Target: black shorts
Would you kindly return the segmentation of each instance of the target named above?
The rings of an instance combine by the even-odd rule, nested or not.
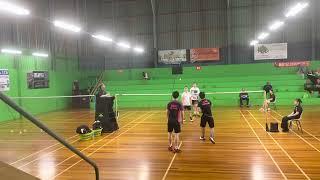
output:
[[[200,127],[205,128],[207,123],[208,123],[210,128],[214,128],[214,121],[213,117],[203,116],[201,118]]]
[[[192,100],[192,105],[198,105],[199,101],[197,100]]]
[[[168,132],[171,132],[169,133],[173,132],[173,129],[175,133],[180,133],[181,131],[181,125],[180,124],[177,120],[171,121],[169,119],[168,124]]]
[[[191,110],[191,106],[184,106],[184,110]]]

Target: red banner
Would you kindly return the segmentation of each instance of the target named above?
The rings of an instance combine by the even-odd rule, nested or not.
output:
[[[274,65],[276,67],[306,67],[310,66],[310,61],[295,61],[287,62],[289,61],[285,62],[279,61],[280,62],[275,62]]]
[[[194,48],[190,50],[190,56],[191,62],[211,61],[219,61],[220,59],[220,55],[219,48]]]

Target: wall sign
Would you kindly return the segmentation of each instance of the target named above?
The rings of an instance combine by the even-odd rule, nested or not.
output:
[[[48,71],[32,71],[34,72],[27,73],[27,77],[28,87],[30,89],[32,89],[49,88],[49,82]]]
[[[277,59],[287,59],[287,43],[275,43],[271,44],[256,44],[254,47],[254,59],[257,60]]]
[[[8,69],[0,69],[0,91],[8,91],[10,90],[10,86],[9,73]]]
[[[158,62],[162,64],[178,64],[185,63],[187,60],[187,50],[185,49],[180,49],[176,50],[164,50],[158,51]]]

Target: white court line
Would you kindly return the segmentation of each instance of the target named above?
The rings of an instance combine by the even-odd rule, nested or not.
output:
[[[320,139],[318,138],[314,135],[308,131],[304,129],[302,129],[302,130],[314,138],[320,142]],[[283,117],[281,114],[276,111],[273,110],[273,112],[277,114],[279,117]]]
[[[41,152],[53,147],[58,145],[61,143],[56,143],[52,145],[40,150],[30,154],[11,163],[9,164],[12,165],[16,164],[16,163],[26,159]],[[72,136],[66,139],[67,140],[69,140],[73,138],[78,136],[79,135],[76,135]],[[82,118],[82,116],[81,116],[78,118]],[[75,142],[74,140],[72,143]]]
[[[278,164],[273,157],[269,151],[261,140],[260,138],[254,130],[253,128],[247,119],[241,111],[240,109],[240,112],[242,116],[243,117],[250,128],[255,135],[258,140],[263,147],[264,149],[267,153],[273,162],[276,166],[277,168],[280,172],[284,179],[287,180],[287,178],[281,169]]]
[[[109,144],[119,137],[135,127],[153,115],[155,114],[150,114],[149,116],[145,117],[144,118],[144,119],[140,121],[136,124],[128,129],[117,136],[113,138],[104,144],[100,147],[89,154],[87,156],[89,157],[104,147],[104,146]],[[78,164],[78,163],[82,161],[82,159],[80,159],[80,160],[70,166],[62,171],[58,174],[56,175],[52,178],[51,178],[52,180],[56,178],[73,167]],[[143,116],[147,115],[148,114],[144,114]]]
[[[292,132],[307,144],[315,150],[320,153],[320,150],[318,149],[310,143],[304,138],[302,137],[294,131],[290,129],[288,129]],[[272,118],[280,123],[281,123],[279,120],[272,115],[271,116]]]
[[[308,180],[312,180],[310,178],[303,170],[294,160],[287,152],[274,138],[269,132],[266,132],[273,140],[278,146],[287,156],[291,161],[300,171]],[[246,111],[248,112],[249,112],[249,113],[257,123],[259,123],[261,127],[265,130],[265,126],[264,128],[263,126],[255,117],[250,111]]]
[[[177,153],[175,153],[167,169],[166,170],[166,171],[162,179],[163,180],[165,180],[170,169],[176,157]],[[182,140],[179,145],[179,150],[181,148],[182,142]]]
[[[39,159],[40,159],[45,156],[49,154],[57,151],[66,147],[62,146],[60,146],[60,147],[54,150],[50,151],[45,154],[41,156],[36,158],[37,159],[33,159],[33,160],[26,163],[18,167],[19,168],[25,167],[26,166],[34,162]],[[104,139],[110,136],[112,133],[107,136],[94,143],[90,145],[90,147],[95,144],[102,141]],[[72,144],[75,142],[79,141],[79,138],[77,138],[77,139],[69,143]],[[127,115],[130,113],[128,112],[129,113],[125,115]],[[131,120],[130,124],[132,122]],[[77,136],[79,135],[74,135]],[[22,158],[25,159],[27,158]],[[41,151],[43,151],[42,149]]]

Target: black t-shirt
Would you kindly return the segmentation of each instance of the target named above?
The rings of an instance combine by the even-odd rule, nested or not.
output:
[[[210,117],[212,117],[212,113],[211,108],[212,104],[210,100],[204,99],[203,99],[199,102],[198,106],[201,110],[203,114],[204,115]]]
[[[245,99],[249,97],[248,93],[245,92],[241,92],[239,95],[240,98]]]
[[[270,94],[270,101],[273,102],[274,102],[276,98],[275,94]]]
[[[302,109],[301,105],[297,105],[299,106],[295,106],[294,111],[294,113],[299,112],[299,113],[296,117],[296,118],[300,118],[303,111],[303,107]]]
[[[265,85],[263,88],[263,90],[267,92],[268,94],[271,89],[272,91],[272,85]]]
[[[169,117],[168,121],[178,121],[179,115],[180,117],[180,112],[183,111],[183,105],[178,101],[174,100],[170,102],[169,102],[167,106],[167,109],[169,113],[168,119]]]

